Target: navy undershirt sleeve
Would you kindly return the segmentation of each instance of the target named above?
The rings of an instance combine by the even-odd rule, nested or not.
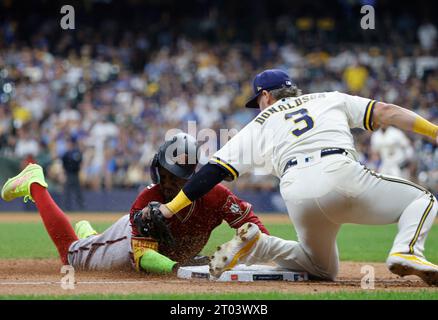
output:
[[[218,165],[212,163],[208,163],[201,168],[184,186],[182,190],[187,197],[192,201],[193,201],[205,195],[211,190],[219,183],[224,180],[232,180],[232,177],[230,177],[230,172],[224,168]]]

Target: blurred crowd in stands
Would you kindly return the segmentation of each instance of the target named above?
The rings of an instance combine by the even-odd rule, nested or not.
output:
[[[438,123],[438,83],[437,26],[426,21],[412,32],[410,44],[399,41],[387,46],[340,42],[331,47],[301,46],[291,41],[212,42],[180,36],[170,40],[162,33],[160,43],[152,45],[146,35],[141,32],[124,32],[118,41],[111,41],[110,30],[89,29],[75,34],[63,32],[55,40],[51,35],[54,27],[52,23],[43,24],[35,31],[30,44],[16,41],[17,21],[6,21],[0,28],[0,156],[18,159],[24,164],[33,161],[40,163],[53,183],[64,184],[66,177],[62,159],[69,149],[77,148],[82,156],[79,174],[80,185],[94,190],[137,187],[150,183],[148,166],[158,145],[163,142],[166,132],[173,128],[188,129],[188,121],[196,121],[197,129],[212,128],[217,131],[222,128],[241,128],[253,118],[256,111],[243,108],[245,101],[252,93],[252,78],[264,68],[279,68],[287,70],[304,93],[336,90],[397,104],[414,110],[431,121]],[[355,131],[362,162],[374,170],[395,166],[401,170],[396,173],[438,190],[438,152],[435,144],[419,137],[392,132],[392,137],[385,140],[385,132],[373,138],[371,133]],[[264,176],[248,176],[241,178],[234,188],[245,190],[276,190],[277,179]],[[297,22],[298,32],[306,30],[306,19]],[[328,20],[319,26],[328,32],[333,21]]]

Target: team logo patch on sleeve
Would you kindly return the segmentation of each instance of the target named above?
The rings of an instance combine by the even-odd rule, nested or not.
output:
[[[223,207],[224,211],[228,211],[236,215],[242,215],[243,213],[243,212],[239,205],[236,201],[234,197],[230,196],[228,196],[227,200]]]

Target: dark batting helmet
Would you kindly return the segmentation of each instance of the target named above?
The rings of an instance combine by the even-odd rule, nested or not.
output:
[[[198,149],[196,138],[184,133],[177,134],[160,146],[152,161],[150,168],[150,172],[151,178],[154,184],[160,183],[160,177],[158,169],[160,166],[179,178],[188,179],[194,174],[198,161],[197,153]]]

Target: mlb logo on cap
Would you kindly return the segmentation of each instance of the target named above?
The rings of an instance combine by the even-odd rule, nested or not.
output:
[[[258,108],[257,98],[263,90],[271,91],[277,89],[284,87],[289,87],[293,85],[293,83],[287,73],[279,69],[268,69],[258,74],[253,81],[253,85],[254,95],[246,104],[246,108]]]

